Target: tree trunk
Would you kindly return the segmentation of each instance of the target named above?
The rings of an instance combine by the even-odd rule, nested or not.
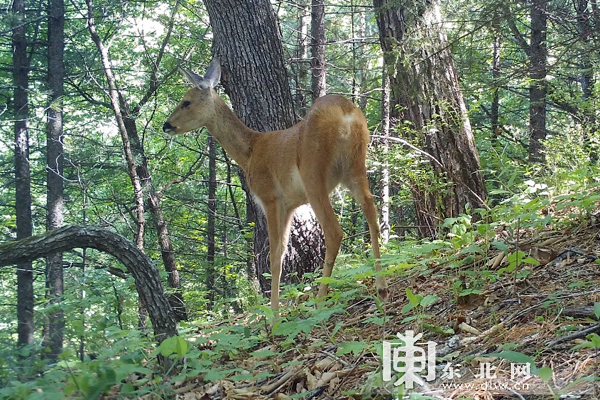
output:
[[[188,319],[185,315],[185,306],[179,289],[181,285],[179,273],[177,269],[174,250],[170,238],[167,222],[163,214],[160,204],[160,199],[156,189],[153,184],[142,141],[140,139],[138,132],[134,113],[131,112],[128,104],[119,92],[120,109],[123,113],[125,131],[125,135],[130,144],[131,149],[136,165],[136,175],[139,179],[142,190],[147,196],[149,210],[156,230],[163,263],[165,269],[168,274],[167,279],[170,287],[176,289],[172,298],[180,303],[176,310],[177,315],[184,319]],[[176,302],[171,305],[175,306]]]
[[[382,154],[384,158],[382,166],[381,191],[381,225],[380,229],[382,242],[385,244],[388,243],[390,235],[390,190],[389,153],[389,142],[388,138],[390,134],[390,83],[388,75],[384,65],[382,73],[382,90],[381,113],[382,119],[381,126],[381,131],[383,138],[382,143],[383,149]]]
[[[530,111],[529,122],[530,136],[529,159],[533,162],[543,162],[545,158],[544,153],[544,148],[542,142],[546,137],[546,101],[547,85],[546,81],[547,69],[547,45],[546,41],[547,21],[547,15],[546,10],[547,4],[547,0],[532,0],[530,17],[531,21],[531,33],[529,49],[529,56],[530,66],[529,75],[531,83],[529,88],[530,100]]]
[[[312,76],[311,83],[312,97],[313,101],[318,98],[326,95],[326,70],[325,47],[326,42],[325,31],[325,0],[312,0],[311,23],[311,66]]]
[[[295,56],[295,61],[292,65],[292,70],[294,71],[295,87],[294,99],[296,110],[302,115],[308,106],[305,94],[306,81],[308,76],[308,72],[307,61],[309,61],[308,54],[307,37],[308,39],[308,20],[307,16],[308,12],[308,5],[307,0],[300,0],[297,5],[298,23]]]
[[[220,59],[222,70],[221,81],[237,115],[250,128],[263,132],[286,128],[294,124],[297,120],[284,61],[282,44],[276,16],[268,0],[204,0],[210,19],[214,37],[213,48],[214,55]],[[314,262],[323,258],[322,245],[314,245],[319,241],[320,229],[312,210],[310,214],[295,214],[292,226],[292,232],[287,253],[283,262],[283,271],[294,271],[300,274],[307,270],[313,271],[317,266]],[[270,289],[270,285],[264,285],[263,273],[270,271],[268,257],[268,239],[265,218],[260,207],[256,207],[248,193],[247,212],[249,220],[255,219],[254,251],[256,275],[265,293]],[[294,232],[305,229],[310,226],[310,233],[294,238]],[[301,238],[310,238],[308,243],[300,245]],[[304,254],[307,258],[301,260],[293,254]],[[288,274],[283,273],[282,280],[286,283]]]
[[[93,8],[91,0],[87,0],[88,8],[88,28],[101,56],[104,70],[109,87],[109,95],[121,137],[128,170],[134,189],[138,230],[136,240],[139,249],[144,249],[145,214],[144,193],[148,194],[148,208],[153,217],[153,221],[156,229],[164,267],[169,274],[168,279],[169,286],[175,289],[179,289],[181,285],[174,254],[168,230],[168,226],[161,209],[159,196],[152,182],[142,142],[138,134],[135,116],[144,104],[158,88],[158,83],[156,77],[156,69],[160,64],[172,27],[172,22],[169,26],[167,34],[161,46],[154,69],[151,73],[150,86],[140,103],[132,110],[127,102],[120,92],[112,70],[112,64],[108,52],[96,30],[93,17]],[[184,302],[180,291],[176,290],[170,298],[178,319],[187,319]],[[179,3],[177,3],[171,14],[172,21]]]
[[[592,56],[595,43],[590,13],[588,10],[588,0],[575,0],[574,4],[576,15],[578,32],[580,44],[584,49],[580,55],[580,66],[581,71],[580,80],[582,91],[582,99],[584,103],[580,118],[582,119],[584,144],[590,155],[590,164],[595,165],[598,160],[598,149],[591,144],[590,136],[598,130],[597,119],[595,113],[595,109],[592,105],[595,95],[593,90],[595,85],[593,61]],[[592,46],[588,46],[591,42]]]
[[[208,135],[207,142],[209,163],[208,194],[208,210],[207,233],[207,255],[206,257],[207,263],[205,284],[207,289],[207,309],[212,310],[214,306],[215,294],[215,280],[216,276],[215,261],[215,240],[216,194],[216,188],[217,184],[216,177],[216,140],[210,135]]]
[[[501,39],[501,35],[499,32],[499,28],[495,22],[494,30],[495,32],[493,45],[492,64],[493,94],[492,102],[490,111],[491,135],[492,140],[495,141],[499,135],[501,128],[499,120],[500,114],[499,110],[500,102],[500,91],[499,87],[500,69]],[[493,20],[497,22],[497,19]]]
[[[355,14],[357,13],[355,4],[351,0],[351,24],[352,50],[352,100],[362,111],[366,110],[368,98],[365,92],[367,92],[365,75],[366,67],[363,41],[366,41],[366,14],[362,8],[358,8],[358,16],[356,19]]]
[[[126,266],[135,279],[136,288],[141,301],[147,310],[152,322],[156,339],[160,342],[166,338],[177,334],[176,326],[173,312],[165,295],[158,271],[151,259],[137,248],[134,244],[118,234],[104,228],[79,225],[65,226],[42,235],[32,237],[17,241],[0,244],[0,267],[31,261],[51,253],[68,251],[77,248],[93,248],[107,253],[113,256]]]
[[[63,109],[64,82],[64,0],[51,0],[49,6],[48,37],[48,86],[50,90],[50,102],[47,113],[47,215],[46,230],[53,230],[63,225],[64,204],[63,190],[63,146],[62,142],[63,130]],[[50,304],[61,304],[64,291],[63,266],[63,260],[62,253],[51,253],[46,256],[46,266],[48,293]],[[63,337],[65,325],[64,312],[60,306],[49,315],[48,336],[45,340],[47,349],[47,356],[52,362],[57,362],[63,348]]]
[[[420,1],[405,8],[390,0],[374,0],[382,47],[392,89],[391,108],[401,110],[400,121],[409,128],[413,138],[427,154],[432,170],[439,179],[450,183],[446,190],[433,193],[422,181],[411,185],[417,210],[417,216],[422,236],[430,236],[442,219],[463,213],[468,204],[473,208],[484,207],[487,195],[479,159],[466,109],[448,44],[438,3],[434,1]]]
[[[27,121],[29,116],[28,96],[29,84],[29,63],[28,59],[25,17],[25,5],[23,0],[14,0],[12,4],[12,11],[16,19],[12,31],[14,101],[15,123],[14,127],[15,139],[14,157],[15,173],[15,198],[17,239],[22,239],[31,236],[33,231],[31,207],[31,195],[30,186],[31,180],[29,162],[29,142]],[[32,344],[34,332],[34,300],[32,263],[28,260],[23,260],[17,264],[17,295],[18,345],[22,346]]]
[[[144,246],[145,214],[144,201],[142,188],[139,177],[136,170],[135,160],[130,141],[127,132],[119,98],[119,93],[117,88],[112,66],[109,55],[108,50],[104,45],[96,29],[94,17],[94,12],[93,5],[91,0],[86,0],[87,6],[87,24],[92,38],[100,54],[103,68],[107,79],[108,87],[108,93],[123,144],[123,149],[127,165],[127,170],[129,174],[134,190],[136,217],[136,226],[137,228],[135,241],[138,249],[143,250]]]

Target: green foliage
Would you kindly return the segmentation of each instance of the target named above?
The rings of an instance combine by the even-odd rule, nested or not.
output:
[[[323,325],[334,325],[327,339],[337,346],[337,355],[353,356],[374,348],[372,343],[341,339],[347,307],[366,296],[379,307],[363,321],[385,329],[390,320],[369,286],[375,276],[359,204],[341,190],[331,196],[346,237],[332,278],[307,275],[299,285],[283,287],[283,299],[297,299],[322,282],[333,287],[329,297],[284,307],[284,315],[278,320],[254,286],[247,262],[252,255],[252,224],[246,224],[246,199],[234,165],[219,150],[217,164],[216,259],[211,266],[207,261],[207,184],[206,131],[174,138],[164,138],[160,126],[188,87],[174,71],[178,63],[201,72],[212,57],[208,17],[200,3],[183,3],[172,22],[173,2],[119,2],[103,0],[94,4],[99,33],[109,44],[119,89],[132,110],[155,81],[161,86],[134,115],[152,175],[152,184],[162,194],[161,206],[168,224],[182,282],[183,296],[193,323],[180,325],[181,336],[166,339],[157,349],[138,329],[138,301],[133,281],[115,260],[92,249],[65,254],[65,296],[60,306],[66,315],[65,352],[56,366],[40,359],[43,323],[56,306],[46,302],[43,261],[34,262],[36,331],[34,346],[16,350],[16,278],[13,268],[0,271],[0,399],[96,398],[117,385],[124,397],[136,398],[153,391],[172,394],[155,359],[159,355],[172,361],[172,372],[179,380],[200,375],[208,381],[225,378],[248,379],[248,373],[232,365],[231,359],[274,356],[292,349]],[[540,261],[516,247],[521,229],[560,230],[591,221],[600,199],[598,162],[591,155],[599,150],[598,87],[582,96],[580,57],[589,53],[592,73],[598,71],[597,37],[583,42],[574,35],[576,18],[568,3],[552,4],[550,14],[555,17],[548,40],[553,60],[547,82],[550,86],[545,165],[528,163],[528,70],[526,53],[515,42],[507,17],[524,33],[529,25],[527,9],[512,3],[456,1],[445,3],[449,39],[488,187],[490,211],[470,210],[442,221],[437,239],[417,241],[416,219],[410,185],[426,185],[433,191],[446,191],[450,183],[434,175],[428,158],[395,142],[385,147],[381,140],[381,58],[372,2],[328,2],[327,31],[328,91],[350,97],[365,111],[373,136],[367,164],[373,193],[379,198],[384,167],[390,172],[392,238],[382,255],[383,274],[399,280],[411,274],[451,281],[455,300],[482,293],[483,285],[523,278]],[[134,239],[133,190],[123,159],[121,139],[115,127],[100,60],[80,13],[87,5],[76,1],[67,13],[66,67],[69,78],[62,109],[65,113],[65,223],[83,223],[109,226],[130,239]],[[46,85],[45,48],[47,22],[42,10],[31,9],[26,16],[28,35],[37,37],[30,47],[30,163],[33,179],[33,222],[37,234],[45,228],[45,110],[50,107]],[[18,19],[10,11],[0,16],[0,42],[6,51],[0,53],[0,114],[5,122],[0,129],[0,242],[15,239],[11,54],[10,29]],[[279,3],[277,9],[296,98],[309,97],[308,58],[297,50],[300,15],[308,19],[309,10],[298,4]],[[419,324],[430,331],[449,334],[440,327],[427,325],[428,313],[442,300],[422,287],[406,287],[407,302],[401,309],[404,324]],[[156,233],[149,214],[145,234],[145,251],[161,266]],[[498,251],[506,254],[506,264],[492,271],[479,261]],[[499,131],[491,133],[490,110],[494,94],[499,93]],[[496,37],[501,38],[499,77],[492,74],[492,49]],[[153,70],[170,23],[173,31],[153,82]],[[598,348],[598,335],[592,334],[576,348]],[[395,134],[410,138],[411,126],[401,120]],[[218,273],[213,288],[205,284],[209,266]],[[249,322],[222,322],[247,310]],[[277,341],[282,348],[256,350],[268,340]],[[503,352],[501,357],[532,361],[519,353]],[[215,293],[213,309],[207,311],[208,293]],[[540,367],[540,376],[548,382],[551,371]],[[298,114],[303,115],[308,104],[299,101]],[[594,315],[600,320],[600,304],[594,303]],[[552,297],[543,306],[554,307],[558,301]],[[495,236],[500,226],[509,237]],[[266,375],[251,375],[255,381]],[[373,377],[373,387],[382,387]]]
[[[151,355],[156,356],[159,354],[164,357],[169,357],[173,356],[174,358],[179,359],[183,358],[187,353],[188,349],[188,345],[186,341],[181,337],[176,335],[168,338],[161,342],[161,343],[156,350],[157,351]]]
[[[588,340],[573,347],[573,349],[588,348],[600,349],[600,335],[596,334],[597,333],[593,333],[587,336]]]

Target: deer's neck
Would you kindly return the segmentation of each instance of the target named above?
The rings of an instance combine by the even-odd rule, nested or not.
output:
[[[252,151],[252,145],[253,139],[257,133],[248,127],[240,120],[223,100],[218,98],[215,104],[215,116],[206,126],[210,134],[217,139],[228,155],[232,157],[238,164],[241,168],[245,170]]]

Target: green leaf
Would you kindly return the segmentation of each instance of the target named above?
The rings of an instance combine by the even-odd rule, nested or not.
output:
[[[594,305],[594,313],[596,317],[596,319],[600,320],[600,302],[595,302]]]
[[[415,304],[414,306],[410,301],[409,303],[402,307],[401,312],[402,314],[406,314],[415,308]]]
[[[438,300],[438,296],[436,295],[428,295],[421,299],[420,304],[421,307],[425,308],[434,303]]]
[[[346,342],[340,344],[336,353],[337,356],[339,356],[347,354],[352,353],[356,355],[360,354],[363,350],[371,347],[367,343],[356,341],[352,341]]]
[[[158,350],[162,356],[167,357],[176,354],[179,358],[183,358],[187,354],[188,346],[187,342],[182,338],[176,335],[168,338],[163,341],[159,346]]]
[[[497,241],[495,241],[491,243],[494,246],[499,250],[506,253],[508,252],[509,248],[507,244],[503,242]]]
[[[273,335],[287,336],[288,339],[292,339],[297,336],[300,332],[309,333],[313,325],[312,321],[306,320],[294,320],[290,321],[284,321],[276,323],[273,327]]]
[[[204,380],[209,381],[214,381],[223,379],[228,376],[226,375],[229,374],[225,371],[211,370],[204,375]]]
[[[413,306],[418,306],[422,297],[423,296],[416,295],[408,288],[405,289],[405,291],[408,299]]]
[[[330,335],[332,337],[336,336],[335,335],[341,328],[344,325],[344,321],[339,321],[335,326]]]
[[[533,359],[525,354],[518,352],[508,350],[498,353],[491,353],[486,356],[493,357],[498,357],[502,358],[519,363],[524,364],[529,364],[532,372],[532,373],[536,374],[537,368]]]
[[[330,277],[321,277],[315,280],[317,283],[329,285],[336,283],[340,280]]]
[[[510,263],[523,263],[526,256],[527,256],[525,252],[520,251],[516,251],[518,252],[513,252],[508,255],[506,260]]]
[[[473,244],[467,247],[463,248],[460,252],[462,254],[478,254],[483,253],[483,249],[480,246]]]
[[[268,350],[260,350],[252,352],[251,355],[254,357],[267,357],[272,356],[277,354],[279,354],[275,352],[267,349]]]
[[[263,305],[257,305],[256,308],[256,313],[260,315],[264,315],[269,323],[272,323],[275,318],[275,315],[271,307]]]
[[[600,335],[596,334],[597,333],[593,333],[589,335],[586,337],[590,340],[594,347],[600,349]]]
[[[536,375],[540,377],[540,379],[546,383],[548,383],[552,377],[553,373],[552,369],[548,367],[542,367],[537,370]]]
[[[179,336],[174,336],[177,338],[177,342],[176,351],[179,358],[183,358],[187,353],[189,347],[186,340],[182,338]]]
[[[530,264],[536,266],[540,265],[540,262],[534,258],[530,256],[521,261],[524,263]]]

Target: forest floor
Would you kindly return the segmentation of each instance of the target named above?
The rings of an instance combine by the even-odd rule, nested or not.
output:
[[[507,247],[504,252],[491,245],[485,256],[457,250],[452,256],[434,257],[423,256],[423,263],[399,276],[391,277],[391,300],[379,308],[371,296],[348,302],[342,313],[338,312],[306,329],[299,328],[286,336],[269,334],[268,324],[263,322],[264,340],[247,351],[233,352],[221,356],[219,369],[233,371],[211,381],[203,374],[173,381],[173,389],[179,399],[398,399],[408,392],[393,385],[399,377],[399,364],[390,365],[392,382],[384,382],[382,371],[382,341],[393,341],[410,329],[423,335],[416,346],[428,352],[427,341],[436,342],[437,365],[434,380],[414,384],[411,398],[452,399],[600,399],[600,352],[598,340],[587,335],[600,332],[600,223],[592,215],[564,224],[549,224],[543,227],[515,228],[496,226],[488,243],[504,243]],[[255,316],[246,315],[229,322],[230,326],[259,326]],[[312,319],[287,316],[287,327],[292,322],[310,324]],[[202,328],[200,338],[210,329],[223,329],[222,323]],[[399,347],[398,356],[407,348],[391,345],[391,362],[397,361],[392,350]],[[200,348],[209,349],[217,343],[213,340],[204,340]],[[562,209],[564,220],[574,216]],[[408,306],[410,296],[417,306]],[[375,291],[370,281],[366,289]],[[414,364],[417,371],[422,364]]]

